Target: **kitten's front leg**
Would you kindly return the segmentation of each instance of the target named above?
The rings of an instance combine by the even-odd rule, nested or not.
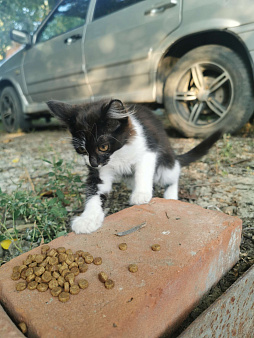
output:
[[[136,165],[135,168],[135,187],[132,193],[130,200],[130,204],[144,204],[149,203],[152,197],[153,187],[153,179],[155,171],[156,163],[156,153],[150,152],[146,152]]]
[[[90,197],[85,206],[85,209],[83,213],[79,216],[75,217],[72,221],[72,230],[76,232],[75,233],[79,234],[80,233],[90,233],[95,231],[100,228],[103,222],[104,218],[104,212],[103,210],[101,196],[99,195],[95,195],[91,197]]]
[[[78,234],[83,233],[90,233],[95,231],[101,227],[104,219],[104,212],[103,207],[106,200],[106,195],[110,192],[112,185],[112,181],[113,177],[105,175],[100,175],[97,169],[90,168],[90,170],[87,181],[87,199],[84,212],[79,216],[75,217],[72,221],[72,230]],[[103,181],[101,177],[105,176]]]

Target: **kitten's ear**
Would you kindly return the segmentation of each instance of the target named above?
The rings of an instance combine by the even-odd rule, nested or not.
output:
[[[107,106],[107,117],[113,119],[122,120],[120,119],[125,119],[127,120],[130,115],[131,115],[129,111],[125,108],[123,104],[120,100],[114,99],[115,100],[111,100]]]
[[[54,116],[61,120],[62,121],[69,126],[75,122],[76,118],[76,111],[75,107],[69,104],[63,102],[51,100],[52,101],[48,101],[47,104]]]

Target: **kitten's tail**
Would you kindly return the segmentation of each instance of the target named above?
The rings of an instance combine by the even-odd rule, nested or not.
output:
[[[217,131],[204,140],[194,148],[186,153],[181,155],[177,155],[177,159],[182,167],[184,166],[188,166],[189,164],[198,160],[202,157],[208,153],[209,149],[213,146],[216,141],[220,139],[224,132],[222,129]]]

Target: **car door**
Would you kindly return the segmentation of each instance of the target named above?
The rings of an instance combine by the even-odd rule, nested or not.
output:
[[[123,99],[133,101],[151,101],[153,92],[153,84],[150,77],[151,61],[152,54],[156,48],[165,37],[178,27],[180,23],[180,0],[96,0],[94,4],[94,10],[92,22],[88,24],[86,33],[85,46],[85,56],[89,82],[95,97],[117,95]]]
[[[23,68],[28,94],[33,102],[41,102],[50,99],[56,99],[69,101],[74,100],[76,101],[85,97],[90,97],[90,93],[84,68],[83,55],[83,42],[86,26],[86,21],[90,0],[63,0],[58,7],[54,10],[49,18],[42,26],[34,38],[35,42],[30,49],[28,49],[24,58]]]

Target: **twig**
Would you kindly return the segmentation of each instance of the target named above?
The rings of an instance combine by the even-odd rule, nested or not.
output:
[[[207,186],[219,185],[223,185],[228,184],[227,182],[223,183],[219,182],[214,182],[216,183],[212,183],[198,184],[189,184],[190,187],[194,187]]]
[[[146,224],[148,223],[144,222],[143,223],[128,230],[123,232],[116,233],[115,235],[120,236],[124,236],[134,232],[146,226]]]
[[[244,159],[231,163],[231,165],[234,165],[245,162],[252,160],[252,158],[246,158],[248,159]]]
[[[25,168],[26,174],[29,182],[32,188],[32,191],[35,192],[34,184],[33,183],[29,173],[26,167]]]

